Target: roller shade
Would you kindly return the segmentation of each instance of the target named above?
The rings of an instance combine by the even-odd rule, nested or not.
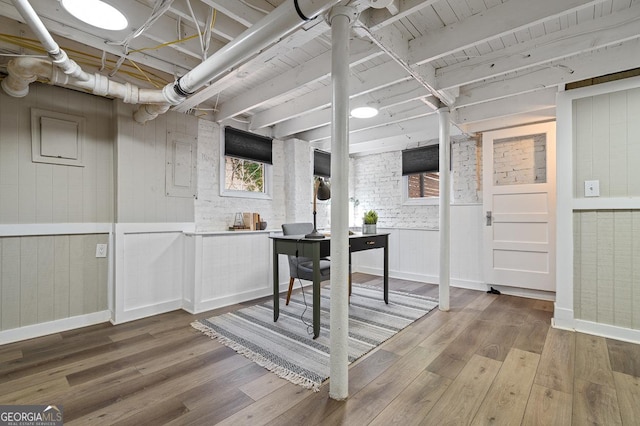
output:
[[[330,153],[318,150],[314,150],[314,176],[317,176],[326,178],[330,178],[331,174],[331,157]]]
[[[402,176],[420,173],[437,172],[439,171],[439,145],[432,145],[423,147],[404,150],[402,152]]]
[[[229,127],[225,127],[225,155],[238,158],[264,163],[272,164],[272,139],[267,137]]]

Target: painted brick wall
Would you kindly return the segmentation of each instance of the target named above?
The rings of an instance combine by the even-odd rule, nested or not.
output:
[[[235,212],[256,211],[268,222],[268,229],[278,229],[281,223],[300,221],[312,221],[312,183],[311,178],[312,150],[306,141],[290,140],[285,142],[274,140],[273,161],[273,200],[261,200],[227,197],[219,197],[219,186],[220,126],[205,120],[199,120],[198,145],[198,197],[195,203],[195,216],[196,226],[199,231],[220,231],[232,226]],[[379,212],[379,227],[438,229],[438,205],[404,205],[402,196],[401,151],[358,157],[350,159],[350,225],[361,226],[363,212],[372,208]],[[453,178],[452,177],[454,203],[481,203],[481,195],[477,179],[478,146],[475,139],[455,139],[452,150]],[[317,223],[319,228],[329,227],[331,211],[331,200],[317,202]]]
[[[452,148],[452,175],[453,195],[454,203],[461,204],[482,203],[481,181],[482,171],[482,149],[478,140],[474,139],[454,140]]]
[[[438,205],[416,205],[403,203],[403,185],[401,152],[397,151],[357,157],[352,160],[351,168],[354,187],[350,193],[350,197],[354,197],[357,201],[353,221],[355,226],[362,225],[362,214],[369,209],[375,209],[379,215],[378,226],[387,227],[437,229],[438,225]],[[452,173],[454,203],[477,203],[481,201],[477,180],[477,170],[476,139],[456,139],[453,144],[452,155],[453,175]]]
[[[236,212],[256,212],[260,214],[262,219],[267,221],[269,229],[280,226],[285,220],[285,202],[287,198],[285,194],[285,158],[284,141],[273,140],[273,191],[271,200],[267,200],[231,197],[221,197],[219,184],[220,142],[221,132],[218,124],[204,120],[199,120],[198,137],[198,194],[195,204],[195,214],[196,230],[201,231],[222,231],[233,225],[234,218]]]

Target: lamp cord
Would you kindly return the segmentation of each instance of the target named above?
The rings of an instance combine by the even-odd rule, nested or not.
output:
[[[301,280],[299,277],[299,269],[298,254],[299,250],[298,245],[301,240],[296,240],[296,274],[298,282],[300,285],[303,301],[305,307],[303,311],[300,316],[301,321],[307,326],[307,332],[309,335],[313,335],[313,324],[309,323],[305,320],[304,315],[308,309],[308,304],[307,304],[303,285]]]

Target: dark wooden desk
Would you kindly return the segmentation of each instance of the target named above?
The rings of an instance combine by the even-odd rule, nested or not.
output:
[[[273,243],[273,283],[274,323],[279,318],[279,268],[278,255],[283,254],[311,258],[313,262],[313,304],[312,302],[314,339],[318,337],[320,329],[320,272],[319,265],[320,257],[330,256],[330,238],[318,239],[307,239],[302,235],[289,235],[285,236],[271,236]],[[379,234],[355,235],[349,236],[349,271],[350,273],[351,253],[366,250],[382,248],[384,252],[384,301],[388,304],[388,233],[377,233]]]

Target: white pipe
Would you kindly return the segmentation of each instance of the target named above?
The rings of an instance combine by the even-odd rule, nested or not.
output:
[[[331,165],[332,197],[331,220],[331,246],[330,335],[330,398],[338,400],[346,399],[348,395],[348,291],[349,273],[348,222],[349,134],[349,41],[351,23],[358,17],[355,9],[350,7],[334,7],[330,13],[329,21],[331,26],[332,54],[332,118]]]
[[[261,19],[215,53],[176,81],[165,86],[163,90],[167,104],[178,105],[188,97],[209,82],[217,80],[250,57],[256,54],[287,34],[301,26],[307,21],[326,11],[341,0],[293,0],[285,2]],[[142,118],[146,115],[136,112],[134,116]]]
[[[29,84],[35,81],[40,77],[47,76],[50,82],[55,71],[52,62],[42,59],[38,59],[26,57],[19,60],[13,59],[7,65],[8,76],[4,78],[0,84],[4,91],[11,96],[16,97],[23,97],[28,94]]]
[[[235,39],[227,44],[214,54],[182,77],[176,83],[175,92],[177,96],[176,100],[182,101],[186,95],[190,95],[210,81],[215,80],[225,74],[248,58],[256,54],[277,40],[301,26],[308,20],[322,13],[340,1],[338,0],[292,0],[286,1],[246,30]]]
[[[449,311],[450,307],[450,299],[449,295],[450,285],[450,190],[450,160],[451,156],[449,111],[449,107],[442,107],[437,110],[439,122],[439,228],[440,259],[439,260],[439,309],[443,311]]]
[[[86,73],[60,49],[30,4],[27,0],[13,0],[13,4],[48,52],[55,65],[72,78],[66,84],[88,90],[97,95],[117,97],[129,103],[162,104],[152,106],[144,105],[134,115],[136,121],[143,123],[166,111],[172,105],[177,105],[208,82],[218,78],[282,37],[301,26],[305,22],[326,11],[341,0],[290,0],[282,4],[213,55],[175,82],[167,85],[162,90],[145,90],[129,84],[114,83],[104,76]],[[40,76],[47,78],[55,85],[61,80],[54,72],[44,71],[45,76],[29,71],[28,66],[17,64],[13,68],[23,68],[24,73],[17,72],[7,84],[3,82],[2,87],[13,96],[25,96],[28,92],[28,85]]]
[[[138,104],[143,103],[161,104],[166,107],[163,112],[169,107],[166,103],[162,91],[158,90],[141,89],[128,83],[117,83],[100,74],[87,74],[88,79],[85,81],[76,79],[61,73],[49,60],[38,58],[20,57],[11,60],[7,65],[8,75],[2,82],[2,88],[10,95],[16,97],[24,97],[28,92],[29,84],[39,78],[48,80],[50,84],[73,87],[89,91],[97,95],[122,99],[126,103]]]
[[[85,81],[89,79],[89,74],[83,71],[79,65],[69,58],[54,40],[28,1],[29,0],[13,0],[14,5],[27,24],[34,32],[36,36],[45,48],[55,64],[66,74],[74,78]]]

